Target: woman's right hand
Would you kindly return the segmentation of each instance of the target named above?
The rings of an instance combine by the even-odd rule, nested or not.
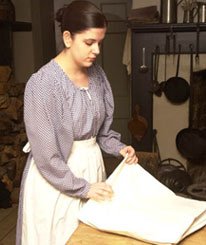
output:
[[[113,191],[111,187],[111,186],[104,182],[100,182],[92,184],[91,185],[87,195],[87,198],[92,199],[96,201],[101,201],[109,199],[113,196]]]

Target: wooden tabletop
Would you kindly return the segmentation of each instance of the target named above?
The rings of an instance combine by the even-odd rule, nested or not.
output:
[[[80,223],[77,229],[73,234],[72,236],[66,244],[67,245],[101,245],[146,245],[150,244],[148,243],[124,236],[100,231],[82,223]],[[184,240],[179,243],[179,245],[205,245],[206,243],[206,225],[205,227],[198,231],[185,238]]]

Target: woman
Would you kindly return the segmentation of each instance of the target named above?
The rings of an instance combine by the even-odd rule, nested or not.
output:
[[[21,193],[16,244],[64,245],[78,225],[78,211],[84,201],[91,198],[100,201],[111,197],[113,193],[111,187],[105,183],[105,170],[100,149],[115,156],[128,154],[127,163],[134,163],[138,161],[134,150],[131,146],[127,146],[120,142],[120,135],[110,129],[114,108],[111,88],[105,74],[99,65],[95,64],[95,60],[100,51],[100,45],[104,38],[107,24],[105,17],[97,7],[88,1],[75,1],[57,11],[56,20],[60,23],[64,45],[64,49],[57,56],[29,78],[25,91],[24,114],[27,135],[29,142],[25,150],[30,152],[22,180]]]

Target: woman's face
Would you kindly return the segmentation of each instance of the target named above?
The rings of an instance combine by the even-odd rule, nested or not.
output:
[[[74,35],[71,39],[69,51],[72,59],[75,64],[81,67],[88,67],[92,65],[92,64],[95,60],[97,56],[100,52],[100,46],[105,36],[106,30],[106,28],[91,28],[85,31]]]

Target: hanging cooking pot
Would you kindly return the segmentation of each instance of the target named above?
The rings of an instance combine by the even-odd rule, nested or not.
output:
[[[206,157],[206,138],[204,130],[197,129],[193,128],[185,128],[181,130],[180,130],[177,135],[176,138],[176,146],[178,150],[182,156],[189,160],[197,159],[201,159],[205,157]]]
[[[187,81],[183,78],[178,75],[179,73],[180,56],[181,52],[181,45],[179,45],[178,55],[177,59],[177,63],[176,76],[170,78],[166,81],[164,83],[163,90],[167,99],[171,102],[175,104],[178,104],[183,103],[189,98],[190,94],[190,87]]]

